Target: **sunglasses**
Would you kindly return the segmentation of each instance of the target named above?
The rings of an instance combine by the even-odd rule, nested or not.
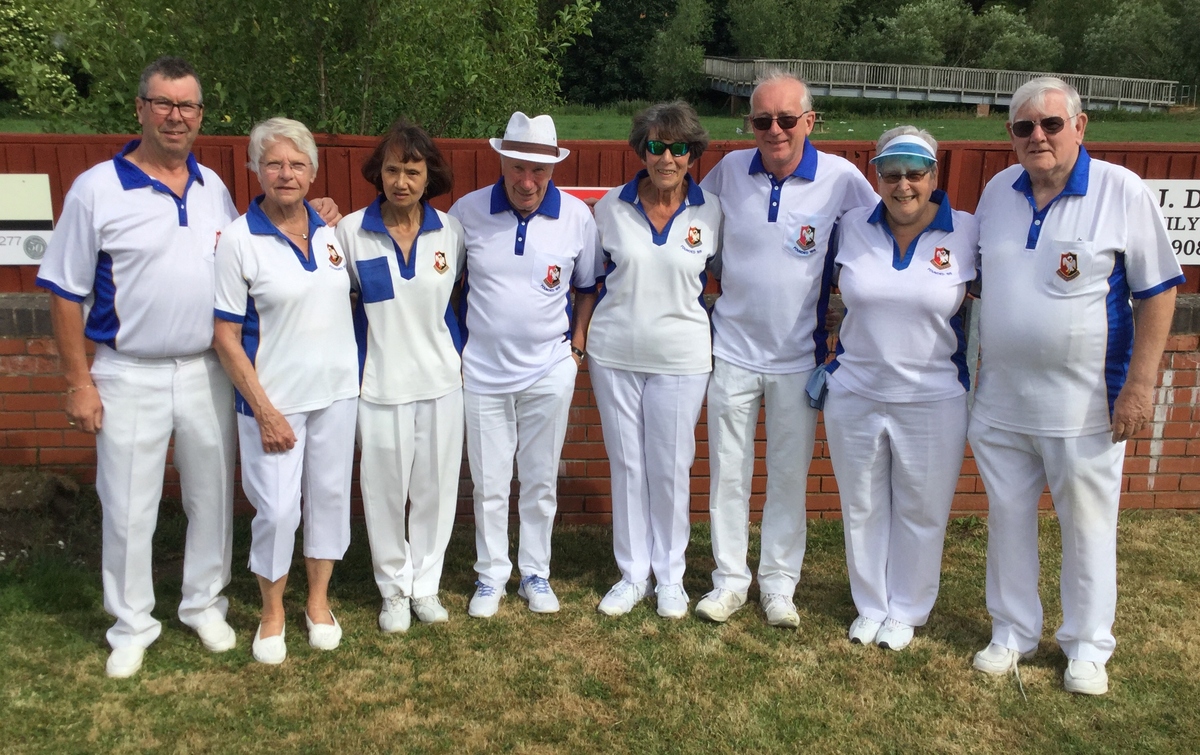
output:
[[[646,148],[649,153],[656,156],[662,155],[669,150],[672,155],[678,157],[687,155],[690,149],[690,144],[687,142],[677,142],[667,143],[656,140],[649,140],[646,144]]]
[[[902,178],[907,180],[910,184],[922,181],[929,176],[931,171],[927,170],[919,170],[900,173],[882,173],[878,174],[880,179],[885,183],[890,184],[898,184]]]
[[[1028,138],[1033,132],[1035,125],[1039,125],[1046,135],[1051,135],[1056,134],[1063,130],[1066,124],[1066,120],[1072,120],[1075,116],[1067,119],[1057,116],[1043,118],[1039,121],[1025,120],[1016,121],[1011,124],[1011,130],[1013,135],[1019,138]]]
[[[770,129],[773,123],[778,123],[781,130],[787,131],[793,129],[802,117],[810,111],[806,111],[798,115],[781,115],[775,116],[765,115],[755,116],[749,119],[751,124],[755,130],[762,131],[766,131]]]

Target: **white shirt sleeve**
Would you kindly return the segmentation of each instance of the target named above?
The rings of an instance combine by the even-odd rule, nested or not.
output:
[[[246,316],[249,287],[248,275],[244,269],[242,244],[235,240],[232,225],[223,232],[218,242],[215,253],[215,301],[214,305],[215,317],[232,322],[242,323]]]
[[[99,235],[95,226],[93,213],[94,201],[90,185],[85,181],[82,186],[77,182],[68,192],[64,201],[63,210],[38,271],[38,281],[64,298],[78,302],[92,293],[100,249]]]

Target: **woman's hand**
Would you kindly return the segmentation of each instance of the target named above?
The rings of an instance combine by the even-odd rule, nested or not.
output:
[[[286,418],[272,406],[264,406],[255,415],[260,433],[264,453],[278,453],[288,451],[296,445],[296,436]]]

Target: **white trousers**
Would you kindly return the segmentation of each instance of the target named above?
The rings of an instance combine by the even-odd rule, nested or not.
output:
[[[341,560],[350,543],[350,497],[357,398],[334,401],[329,407],[285,416],[296,437],[295,446],[286,452],[264,453],[257,421],[253,417],[237,414],[243,489],[256,511],[251,527],[250,571],[273,582],[287,575],[292,561],[297,528],[303,518],[304,557],[316,559]]]
[[[184,553],[182,595],[178,616],[183,623],[195,629],[225,617],[228,600],[219,594],[231,577],[234,454],[233,389],[214,352],[179,358],[149,359],[124,356],[104,345],[98,346],[91,373],[103,406],[102,430],[97,434],[97,491],[102,503],[102,578],[105,610],[117,620],[105,635],[112,648],[150,645],[161,633],[161,624],[150,615],[155,605],[151,561],[152,536],[155,531],[169,441],[174,432],[174,465],[180,474],[183,509],[188,519]]]
[[[1038,593],[1038,499],[1048,483],[1063,539],[1060,592],[1064,620],[1055,637],[1068,658],[1105,664],[1117,645],[1111,631],[1116,609],[1116,562],[1117,522],[1125,443],[1112,443],[1110,432],[1066,438],[1032,436],[1006,431],[973,420],[969,430],[969,440],[988,495],[989,511],[986,595],[988,609],[993,621],[992,642],[1024,652],[1037,647],[1043,627],[1043,612]]]
[[[708,383],[709,374],[681,375],[650,374],[610,368],[592,362],[589,372],[601,419],[606,451],[610,460],[614,553],[622,578],[631,583],[645,582],[652,572],[659,585],[682,584],[685,567],[685,553],[690,534],[690,471],[695,457],[695,429]]]
[[[520,528],[518,567],[521,576],[549,577],[552,526],[557,507],[557,484],[559,464],[577,372],[573,358],[567,358],[554,367],[548,374],[524,390],[502,394],[481,394],[464,388],[468,459],[473,483],[477,554],[476,571],[481,582],[502,589],[512,574],[508,537],[509,502],[515,455],[520,486],[518,505]]]
[[[443,397],[395,405],[382,405],[360,399],[358,407],[358,428],[361,452],[360,484],[375,579],[382,596],[428,597],[437,594],[455,516],[464,436],[462,388],[458,388]],[[406,504],[408,508],[407,529],[405,516]]]
[[[805,504],[807,475],[813,452],[818,412],[808,405],[804,388],[810,373],[770,374],[749,371],[716,358],[708,392],[708,429],[710,460],[710,509],[713,549],[716,568],[713,573],[714,586],[745,594],[752,580],[747,558],[749,535],[749,502],[755,457],[754,448],[760,405],[766,401],[766,497],[762,521],[762,534],[758,581],[761,592],[792,595],[799,580],[805,551],[807,526]]]
[[[836,381],[836,372],[831,378],[824,413],[828,445],[841,500],[848,572],[852,596],[859,614],[878,623],[889,617],[912,626],[924,626],[938,594],[945,529],[963,461],[968,415],[965,396],[930,402],[898,403],[880,402],[855,394]]]

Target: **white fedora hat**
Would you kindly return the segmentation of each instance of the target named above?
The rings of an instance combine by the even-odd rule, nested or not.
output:
[[[501,155],[509,158],[539,163],[559,163],[571,153],[568,149],[557,147],[556,130],[550,115],[541,115],[531,118],[519,111],[511,115],[503,139],[489,138],[490,146]]]

